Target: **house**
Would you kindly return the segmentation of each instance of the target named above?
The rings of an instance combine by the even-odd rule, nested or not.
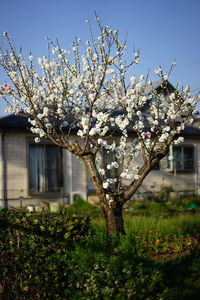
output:
[[[89,180],[85,169],[81,161],[74,155],[64,149],[61,149],[44,139],[39,143],[35,143],[34,138],[36,137],[29,131],[30,125],[27,118],[22,116],[8,115],[0,118],[0,206],[19,206],[31,204],[36,204],[42,200],[47,200],[51,202],[58,201],[62,203],[73,203],[73,199],[78,195],[87,200],[94,191],[92,185]],[[187,127],[182,133],[185,139],[183,143],[170,148],[169,157],[165,157],[155,169],[147,176],[137,194],[144,194],[150,191],[159,191],[164,187],[170,186],[180,194],[191,193],[200,194],[200,128],[199,123],[196,119],[194,125]],[[155,88],[160,88],[158,84]],[[173,156],[173,160],[168,159]]]
[[[33,134],[30,133],[29,129],[30,125],[27,118],[22,116],[8,115],[0,118],[0,206],[7,202],[9,206],[17,206],[37,203],[42,200],[55,201],[59,201],[62,203],[72,203],[74,196],[78,194],[85,199],[87,198],[87,176],[84,168],[78,158],[64,149],[60,149],[56,146],[51,144],[48,140],[44,140],[40,143],[35,143]]]

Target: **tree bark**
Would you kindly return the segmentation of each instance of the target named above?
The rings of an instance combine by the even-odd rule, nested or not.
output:
[[[121,234],[125,234],[124,226],[124,222],[122,212],[122,204],[117,197],[115,199],[114,195],[110,196],[110,200],[112,200],[110,204],[106,198],[106,194],[102,186],[102,181],[96,167],[94,155],[86,155],[82,157],[81,157],[85,165],[91,180],[94,185],[97,194],[99,198],[102,209],[105,217],[106,223],[106,230],[108,235],[114,234],[118,235]]]
[[[113,207],[106,205],[103,206],[103,212],[105,217],[106,223],[106,230],[108,235],[112,235],[113,234],[118,235],[123,234],[121,235],[125,235],[124,222],[122,212],[122,205],[118,203],[115,203],[115,206]]]

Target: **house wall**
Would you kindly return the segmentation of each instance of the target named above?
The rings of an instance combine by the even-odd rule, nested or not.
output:
[[[83,198],[83,199],[87,199],[87,174],[83,164],[76,156],[72,154],[68,151],[64,149],[63,150],[63,179],[64,185],[63,183],[64,189],[64,194],[69,196],[69,203],[73,203],[74,199],[75,196],[79,196]]]
[[[4,191],[3,193],[4,187],[4,175],[3,168],[4,170],[3,159],[3,150],[2,152],[3,148],[2,150],[3,137],[4,138],[2,133],[0,133],[0,200],[1,198],[3,202],[4,195]],[[2,205],[3,207],[3,204]]]
[[[80,195],[82,198],[87,199],[87,174],[84,166],[82,161],[76,156],[72,154],[72,165],[73,169],[72,174],[72,188],[74,195]]]
[[[15,131],[17,132],[8,132],[4,134],[0,133],[0,206],[2,206],[4,195],[7,200],[8,198],[9,205],[18,206],[23,202],[22,205],[27,204],[35,204],[41,200],[56,201],[60,201],[66,203],[72,203],[75,195],[79,195],[85,199],[87,198],[88,186],[88,178],[84,166],[78,158],[64,149],[62,154],[63,166],[63,189],[61,193],[56,195],[44,194],[36,197],[29,194],[28,179],[28,138],[31,137],[28,133],[22,133]],[[158,191],[167,186],[172,186],[175,191],[194,191],[200,194],[200,140],[194,139],[186,139],[184,143],[194,145],[195,155],[195,168],[193,173],[175,173],[166,171],[166,157],[161,162],[161,166],[160,170],[152,170],[146,178],[137,193],[143,193],[151,191]],[[3,163],[5,159],[5,164]],[[91,182],[89,186],[91,187]]]
[[[152,170],[147,176],[138,190],[135,196],[141,198],[145,196],[145,193],[152,192],[157,192],[161,191],[165,187],[172,187],[174,191],[178,192],[179,195],[186,194],[196,194],[200,195],[200,139],[188,139],[187,137],[182,145],[190,145],[194,147],[194,170],[191,172],[179,172],[175,173],[174,171],[169,171],[167,168],[167,157],[166,157],[160,161],[160,166],[159,170]],[[135,162],[136,165],[141,166],[142,162],[142,156],[139,155]],[[88,180],[88,188],[90,189],[91,195],[94,190],[93,186],[90,180]],[[123,180],[124,186],[129,185],[131,181],[127,180]],[[133,167],[135,166],[133,163]]]
[[[3,135],[0,133],[0,183],[1,181],[0,190],[0,207],[3,206],[3,201],[4,195],[10,206],[17,206],[31,204],[36,204],[42,200],[57,201],[68,203],[73,201],[73,195],[79,194],[82,198],[86,199],[87,195],[87,178],[84,166],[80,162],[76,157],[63,148],[62,153],[63,179],[63,189],[61,193],[53,194],[45,194],[34,196],[29,194],[28,164],[28,140],[32,137],[29,133],[17,132],[8,132]],[[5,179],[5,184],[3,184],[3,179]],[[2,145],[2,140],[3,142],[3,148]],[[5,165],[3,162],[4,159]]]
[[[21,197],[26,197],[28,193],[27,170],[26,142],[25,134],[16,134],[16,132],[11,133],[4,133],[4,153],[5,167],[4,172],[5,187],[6,191],[5,192],[8,199],[20,198]]]
[[[200,195],[200,141],[199,143],[195,142],[195,150],[196,148],[195,155],[195,163],[196,161],[195,166],[195,190],[197,195]]]
[[[187,193],[191,193],[200,194],[200,140],[194,139],[185,139],[182,145],[186,144],[187,145],[194,145],[194,168],[193,172],[179,172],[175,173],[174,171],[168,171],[166,167],[167,165],[167,158],[165,157],[160,163],[160,170],[152,170],[147,176],[143,183],[138,192],[142,192],[140,193],[151,191],[160,191],[163,187],[170,186],[174,189],[173,190],[178,192],[181,194]]]

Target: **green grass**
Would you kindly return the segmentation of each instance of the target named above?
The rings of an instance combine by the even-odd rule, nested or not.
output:
[[[107,261],[107,265],[111,264],[114,269],[120,268],[119,265],[132,275],[132,279],[137,274],[139,283],[135,278],[136,285],[135,290],[141,288],[140,295],[134,295],[130,293],[130,299],[153,299],[192,300],[199,299],[200,291],[200,221],[199,198],[186,198],[176,202],[160,203],[133,203],[129,204],[129,210],[124,210],[124,216],[126,235],[118,240],[114,237],[108,238],[105,233],[105,221],[100,211],[96,210],[94,216],[90,214],[92,223],[95,233],[88,242],[87,249],[83,256],[81,249],[77,250],[81,259],[81,264],[85,265],[85,261],[90,257],[89,261],[91,262],[93,257],[96,263],[103,258]],[[140,282],[140,276],[144,277],[144,285],[149,286],[145,288]],[[196,209],[190,209],[190,203],[196,203]],[[130,268],[137,268],[139,273],[134,273]],[[148,277],[152,275],[152,280]],[[158,292],[160,288],[163,292]],[[127,282],[132,282],[127,279]]]
[[[181,199],[175,202],[149,202],[138,203],[130,202],[126,208],[125,206],[123,214],[125,225],[126,237],[121,237],[121,241],[129,239],[128,243],[131,243],[130,247],[134,248],[138,255],[143,254],[148,255],[150,254],[155,260],[157,256],[160,259],[170,259],[170,257],[174,258],[175,255],[184,255],[196,247],[199,242],[200,232],[200,201],[198,197],[192,198]],[[75,204],[62,211],[62,213],[69,215],[76,213],[90,216],[93,229],[101,240],[106,241],[105,236],[105,219],[100,209],[92,206],[92,205],[80,199]],[[196,203],[196,209],[190,209],[190,203]]]
[[[53,242],[46,247],[46,240],[33,236],[43,244],[37,246],[31,244],[28,236],[23,240],[24,246],[9,254],[8,266],[15,271],[11,277],[8,268],[6,272],[7,277],[2,279],[3,285],[6,279],[9,283],[11,298],[7,295],[5,299],[15,299],[13,295],[20,294],[21,299],[31,300],[38,299],[107,299],[162,300],[192,300],[199,299],[200,291],[200,212],[198,206],[194,209],[190,207],[190,203],[198,203],[199,199],[194,199],[183,199],[174,203],[130,203],[128,210],[124,209],[126,236],[107,236],[105,232],[105,221],[101,211],[90,204],[79,200],[73,205],[61,210],[58,214],[63,217],[75,214],[82,215],[89,215],[91,220],[91,230],[89,235],[82,240],[73,243],[69,250],[61,240],[57,242],[53,234],[51,238]],[[19,230],[13,240],[19,248]],[[57,235],[60,231],[58,226],[55,231]],[[41,288],[41,283],[44,279],[45,286]],[[10,247],[4,252],[7,256]],[[33,272],[38,275],[33,277]],[[15,253],[18,253],[17,261]],[[4,249],[4,242],[1,247]]]

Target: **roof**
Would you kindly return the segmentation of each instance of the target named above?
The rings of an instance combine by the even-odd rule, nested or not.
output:
[[[162,86],[163,82],[161,81],[156,81],[158,82],[154,82],[150,85],[146,85],[144,89],[145,94],[150,94],[152,91],[161,89],[163,88]],[[168,80],[166,85],[167,87],[167,89],[171,92],[172,90],[173,92],[175,88],[173,86]]]
[[[19,130],[17,131],[26,130],[30,130],[28,129],[32,126],[31,125],[28,121],[29,116],[25,117],[26,116],[21,116],[11,114],[4,117],[0,117],[0,131],[6,131]],[[200,128],[193,126],[187,126],[180,134],[186,137],[191,137],[200,138]]]
[[[0,117],[0,130],[5,129],[3,130],[15,129],[27,129],[31,127],[31,125],[28,121],[28,115],[27,117],[19,115],[18,115],[11,114],[6,116]]]
[[[192,126],[187,126],[181,133],[183,136],[188,137],[188,136],[190,137],[194,136],[195,137],[199,137],[200,139],[200,128],[199,128]]]

